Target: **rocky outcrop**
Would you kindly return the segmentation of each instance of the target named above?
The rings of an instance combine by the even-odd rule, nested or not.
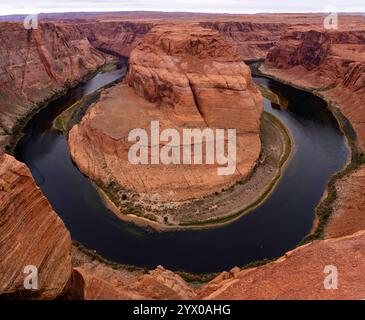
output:
[[[189,300],[194,298],[196,294],[193,288],[188,285],[180,276],[160,266],[146,274],[142,275],[137,275],[132,272],[126,271],[115,271],[103,264],[97,271],[89,271],[83,267],[75,268],[72,279],[73,286],[69,293],[68,299],[85,300],[178,300]],[[129,282],[133,278],[133,283]]]
[[[91,46],[87,38],[83,36],[77,26],[73,25],[46,23],[40,24],[38,29],[26,30],[21,23],[2,23],[0,30],[0,53],[1,57],[0,66],[0,145],[6,144],[10,138],[17,122],[25,117],[38,107],[41,103],[67,88],[76,85],[79,81],[105,63],[106,59],[104,55]]]
[[[200,299],[240,299],[245,300],[252,299],[272,299],[276,300],[287,299],[364,299],[365,293],[365,283],[361,280],[365,275],[365,231],[361,231],[350,236],[333,239],[315,241],[285,254],[285,256],[276,261],[263,266],[240,271],[237,267],[230,272],[223,273],[202,288],[198,294]],[[333,280],[337,272],[337,282]],[[325,284],[332,285],[332,289],[328,285],[326,290]]]
[[[153,270],[148,271],[136,268],[110,265],[95,259],[87,253],[75,247],[73,249],[73,259],[74,271],[69,292],[67,298],[72,299],[101,300],[99,299],[120,299],[124,300],[137,299],[141,300],[150,299],[158,299],[163,300],[170,299],[192,299],[196,294],[194,288],[184,281],[179,275],[160,266]]]
[[[199,23],[204,27],[209,28],[219,31],[222,35],[236,50],[240,55],[243,60],[251,60],[264,59],[266,56],[270,48],[274,46],[275,42],[279,40],[281,35],[288,27],[288,25],[284,23],[257,23],[246,21],[208,21]]]
[[[336,183],[336,189],[337,197],[333,206],[334,211],[329,220],[325,230],[325,238],[331,238],[350,235],[361,230],[365,230],[365,216],[363,208],[365,207],[365,166],[363,165],[350,175],[341,180]]]
[[[77,24],[80,29],[94,47],[104,49],[110,50],[123,56],[129,56],[133,48],[140,39],[153,27],[153,23],[139,21],[99,21],[95,22]]]
[[[69,144],[72,157],[83,172],[94,180],[100,181],[107,186],[113,184],[142,193],[151,199],[157,194],[162,201],[181,201],[212,193],[244,177],[253,169],[260,152],[260,140],[259,135],[260,119],[263,108],[261,95],[253,83],[249,69],[236,52],[217,32],[194,25],[165,25],[156,27],[144,37],[130,55],[128,74],[123,84],[104,91],[99,102],[91,108],[81,122],[70,131]],[[237,128],[237,166],[233,175],[217,176],[217,165],[162,165],[132,165],[128,159],[128,151],[131,144],[127,142],[128,133],[134,128],[144,128],[149,131],[151,120],[159,120],[161,131],[166,128],[174,128],[181,133],[183,128]]]
[[[192,287],[187,284],[180,276],[173,272],[165,269],[161,265],[155,269],[151,271],[147,274],[140,278],[138,282],[135,283],[129,288],[135,290],[149,299],[170,299],[174,300],[179,299],[188,300],[193,299],[196,295]]]
[[[9,155],[0,154],[0,279],[0,298],[5,297],[11,299],[25,298],[38,299],[51,299],[59,297],[65,290],[72,273],[71,256],[71,237],[61,220],[52,209],[47,200],[35,183],[30,172],[25,165],[17,161]],[[26,290],[24,286],[24,278],[31,273],[24,273],[25,266],[31,266],[38,268],[38,289]]]
[[[73,272],[70,289],[66,298],[70,300],[140,300],[144,298],[139,293],[131,292],[118,287],[118,285],[103,278],[87,271],[82,268],[75,268]],[[123,280],[123,276],[119,274],[114,277],[119,283]]]

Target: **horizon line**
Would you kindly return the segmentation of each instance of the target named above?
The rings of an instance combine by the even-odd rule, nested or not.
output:
[[[321,14],[330,13],[331,11],[274,11],[261,11],[253,12],[248,11],[244,12],[216,12],[194,11],[186,10],[188,11],[162,10],[113,10],[107,9],[109,10],[85,11],[43,11],[31,13],[32,12],[24,13],[12,13],[2,14],[0,11],[0,17],[21,16],[33,15],[52,14],[88,14],[93,13],[97,14],[99,13],[103,14],[108,13],[163,13],[174,13],[179,14],[183,13],[190,14],[200,14],[223,15],[248,15],[271,14]],[[337,14],[364,14],[365,11],[338,11]]]

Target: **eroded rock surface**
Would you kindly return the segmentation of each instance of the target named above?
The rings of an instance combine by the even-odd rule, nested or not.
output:
[[[98,261],[78,249],[74,248],[73,253],[73,264],[75,266],[69,298],[76,299],[96,300],[103,299],[120,299],[124,300],[135,299],[159,299],[163,300],[170,299],[190,299],[194,298],[196,294],[194,288],[187,283],[177,274],[160,266],[153,270],[145,271],[140,269],[114,268],[104,263]]]
[[[70,278],[72,270],[71,259],[71,238],[69,233],[62,221],[52,209],[47,200],[35,183],[27,167],[10,156],[5,154],[0,154],[0,279],[0,296],[14,299],[22,297],[36,299],[55,299],[63,293]],[[38,290],[24,290],[24,279],[30,273],[24,274],[24,267],[32,265],[38,268]]]
[[[38,29],[26,30],[22,23],[1,23],[0,34],[1,41],[0,46],[0,54],[1,58],[0,65],[0,147],[7,143],[18,121],[22,119],[37,108],[39,104],[67,88],[75,85],[83,78],[105,63],[106,59],[102,53],[96,50],[82,34],[76,25],[72,25],[48,23],[41,23]]]
[[[350,235],[361,230],[365,230],[365,215],[364,211],[365,205],[365,167],[364,165],[350,175],[341,180],[336,183],[337,198],[333,206],[334,212],[331,216],[325,231],[326,238],[340,237],[341,236]]]
[[[153,23],[139,21],[98,21],[96,22],[82,23],[77,25],[80,29],[94,47],[110,50],[123,56],[129,56],[133,48],[140,39],[153,27]]]
[[[171,271],[166,270],[162,267],[157,268],[144,275],[134,275],[133,272],[123,271],[110,271],[107,266],[102,266],[96,271],[88,271],[83,267],[75,268],[73,276],[74,286],[70,298],[85,300],[106,300],[110,299],[117,300],[189,300],[194,298],[196,294],[193,288],[188,285],[180,276]],[[127,279],[133,277],[134,283],[128,283]]]
[[[268,52],[280,38],[281,34],[283,34],[288,27],[288,25],[284,23],[258,23],[247,21],[209,21],[199,23],[205,27],[219,31],[228,42],[235,48],[242,58],[244,60],[250,60],[265,59]]]

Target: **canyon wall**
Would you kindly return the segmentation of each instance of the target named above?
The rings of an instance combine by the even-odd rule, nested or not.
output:
[[[212,193],[244,177],[253,169],[260,153],[260,119],[263,108],[261,95],[254,85],[249,69],[243,62],[235,50],[215,31],[193,25],[175,25],[156,26],[138,44],[130,55],[128,71],[124,84],[116,86],[103,92],[99,101],[88,112],[81,122],[70,131],[69,144],[72,157],[83,172],[94,180],[100,181],[107,186],[113,184],[142,193],[151,199],[157,194],[162,201],[181,201]],[[149,130],[151,120],[156,120],[160,122],[161,131],[166,128],[174,128],[181,133],[183,128],[237,128],[237,166],[232,175],[223,176],[217,174],[217,164],[194,165],[172,164],[168,165],[158,164],[133,165],[128,158],[128,151],[131,143],[127,141],[128,134],[132,129],[141,128]],[[201,139],[196,143],[203,144]]]
[[[257,23],[246,21],[202,21],[198,23],[203,27],[219,31],[224,38],[233,46],[240,55],[243,60],[251,60],[264,59],[270,48],[280,39],[280,35],[284,33],[289,26],[283,23]],[[82,21],[78,23],[74,20],[70,20],[76,23],[83,33],[94,47],[111,50],[123,56],[129,56],[133,48],[154,25],[162,24],[162,21],[156,20],[112,20]],[[181,22],[181,24],[186,24],[191,22]],[[165,23],[172,23],[171,19]]]
[[[333,206],[334,213],[330,218],[325,231],[325,237],[335,237],[349,235],[357,231],[365,229],[365,223],[362,212],[365,184],[363,177],[364,168],[365,132],[365,114],[364,110],[365,90],[365,31],[361,30],[361,23],[358,27],[360,30],[322,32],[318,31],[292,32],[285,35],[270,51],[261,70],[265,73],[278,79],[314,92],[328,101],[330,106],[340,111],[349,121],[355,132],[350,136],[351,142],[360,148],[353,156],[353,164],[358,166],[357,170],[336,183],[336,200]]]
[[[71,25],[48,23],[41,23],[38,29],[26,30],[21,23],[1,23],[0,34],[1,41],[0,46],[0,54],[1,58],[0,65],[0,97],[1,101],[0,108],[0,146],[4,146],[9,140],[17,123],[37,108],[39,104],[68,88],[77,84],[81,80],[106,62],[105,56],[93,47],[80,31],[76,25]]]
[[[365,149],[365,114],[363,110],[363,103],[365,96],[365,31],[352,31],[324,32],[316,31],[300,32],[296,31],[286,35],[269,51],[262,70],[266,73],[295,85],[315,91],[332,104],[338,107],[345,116],[351,123],[356,132],[358,142],[361,148]]]
[[[10,156],[2,153],[0,157],[0,278],[0,297],[12,299],[21,298],[48,299],[56,298],[65,292],[72,272],[71,257],[71,239],[70,234],[59,217],[52,209],[47,200],[36,185],[30,172],[27,167]],[[38,289],[30,290],[25,290],[23,282],[26,276],[30,274],[29,270],[24,274],[24,268],[30,265],[38,267]]]
[[[82,23],[77,25],[80,29],[94,47],[110,50],[123,56],[129,56],[131,51],[138,41],[153,27],[153,23],[133,21],[98,21],[96,22]]]
[[[203,27],[210,28],[219,31],[222,35],[236,50],[240,55],[243,60],[250,60],[265,59],[268,52],[280,38],[281,34],[288,28],[288,25],[284,23],[258,23],[246,21],[209,21],[200,23]]]
[[[354,233],[365,229],[365,216],[364,212],[365,202],[365,165],[362,165],[350,175],[340,180],[336,184],[337,198],[333,206],[334,211],[330,218],[325,230],[325,237],[330,238],[350,235]]]

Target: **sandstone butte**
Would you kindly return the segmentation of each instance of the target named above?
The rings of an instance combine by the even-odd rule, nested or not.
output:
[[[107,57],[92,46],[76,25],[68,24],[41,23],[38,29],[26,30],[22,23],[2,23],[0,31],[0,54],[1,58],[0,65],[0,146],[3,147],[8,143],[16,124],[37,109],[40,104],[78,83],[86,76],[105,63]]]
[[[98,103],[91,107],[80,123],[72,128],[69,135],[69,144],[71,155],[81,171],[96,181],[101,181],[105,186],[116,184],[124,189],[136,191],[151,199],[158,193],[161,201],[182,201],[213,193],[247,176],[255,165],[260,153],[260,120],[263,109],[262,97],[253,82],[249,68],[244,64],[236,51],[222,38],[218,32],[195,25],[161,25],[153,28],[133,50],[130,56],[128,70],[124,83],[104,91]],[[142,128],[150,131],[151,120],[159,120],[161,131],[166,128],[175,128],[180,132],[185,128],[202,128],[237,129],[237,152],[236,171],[231,175],[222,176],[217,174],[217,165],[155,165],[134,165],[128,161],[128,151],[132,143],[127,141],[128,133],[135,128]],[[193,140],[190,144],[201,143]]]
[[[0,297],[18,298],[22,295],[23,270],[24,264],[41,263],[40,282],[42,291],[27,293],[27,298],[54,298],[64,292],[70,298],[90,299],[179,298],[188,299],[194,297],[201,299],[300,299],[327,299],[364,299],[365,289],[363,282],[364,274],[364,231],[363,216],[365,179],[364,165],[336,183],[337,197],[334,206],[335,211],[325,231],[326,240],[319,240],[293,250],[278,260],[259,267],[246,270],[235,268],[228,272],[224,272],[215,279],[199,289],[193,289],[172,272],[159,268],[147,274],[132,274],[124,270],[115,270],[101,263],[87,261],[76,263],[70,261],[71,240],[68,232],[34,182],[28,169],[9,155],[0,154],[0,255],[0,274],[1,278]],[[361,82],[364,78],[356,70],[364,50],[363,42],[356,43],[358,36],[349,36],[346,31],[339,37],[347,40],[341,45],[333,40],[321,47],[328,35],[320,36],[311,30],[295,40],[293,35],[285,36],[273,49],[266,61],[263,71],[288,82],[311,89],[323,89],[323,84],[332,83],[326,90],[320,90],[320,94],[336,104],[354,124],[360,145],[364,146],[361,122],[356,119],[362,116],[357,95],[363,92]],[[248,21],[252,19],[279,23],[283,21],[298,24],[302,31],[317,29],[324,17],[301,15],[268,15],[241,18]],[[323,290],[323,265],[334,264],[339,268],[339,290]],[[362,26],[363,18],[345,16],[346,26],[354,30]],[[15,119],[28,112],[28,99],[22,98],[24,103],[16,107],[22,110],[10,119]],[[16,69],[17,61],[11,60],[2,71],[2,78],[10,69]],[[339,73],[335,80],[328,68],[330,61]],[[315,39],[312,51],[304,41],[295,42],[304,39]],[[12,47],[7,56],[16,56],[19,50]],[[21,29],[13,24],[4,24],[9,28]],[[0,117],[5,117],[2,103]],[[7,77],[2,79],[2,85],[6,85]],[[291,53],[286,52],[286,41]],[[352,110],[350,105],[351,101],[355,101]],[[8,91],[7,96],[15,93]],[[321,78],[320,82],[313,74]],[[309,20],[308,24],[300,23]],[[54,276],[56,269],[59,274]],[[324,50],[327,56],[322,56]]]

